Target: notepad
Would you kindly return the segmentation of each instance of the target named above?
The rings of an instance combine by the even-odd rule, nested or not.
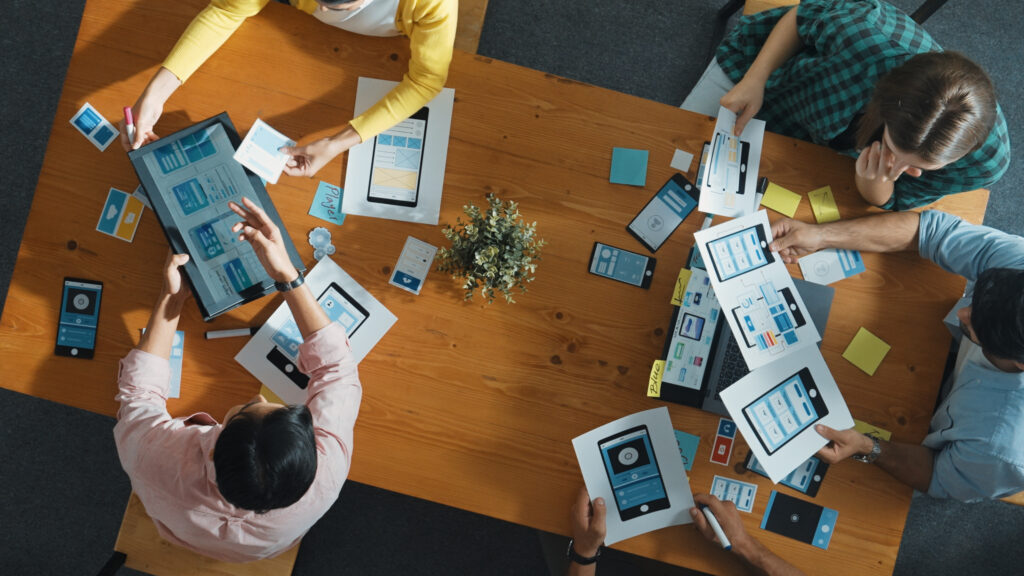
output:
[[[861,327],[843,354],[843,357],[869,375],[873,375],[884,358],[891,348],[891,346],[867,330]]]
[[[649,152],[645,150],[640,150],[614,147],[612,155],[611,170],[609,179],[611,183],[624,184],[645,187]]]
[[[773,183],[769,183],[762,200],[761,205],[791,218],[795,215],[801,200],[801,196],[791,191]]]

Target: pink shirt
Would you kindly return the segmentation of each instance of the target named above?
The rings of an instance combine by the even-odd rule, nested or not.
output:
[[[170,376],[169,361],[134,348],[120,363],[118,400],[121,404],[114,433],[120,459],[132,485],[162,537],[171,542],[210,557],[233,562],[243,562],[274,556],[292,547],[335,502],[349,470],[354,429],[361,398],[361,385],[345,332],[341,326],[334,322],[313,334],[300,346],[298,368],[310,376],[306,403],[312,415],[318,454],[317,471],[314,481],[302,498],[291,506],[261,514],[231,506],[219,493],[212,453],[222,426],[205,413],[172,419],[165,408]]]

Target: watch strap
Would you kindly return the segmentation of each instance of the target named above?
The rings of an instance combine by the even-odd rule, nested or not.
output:
[[[574,548],[574,539],[571,538],[565,554],[571,561],[581,565],[589,565],[595,563],[601,555],[601,550],[599,546],[597,551],[593,557],[584,557],[577,553]]]
[[[872,435],[866,435],[871,439],[873,444],[870,452],[865,454],[858,454],[853,456],[852,458],[860,462],[869,464],[875,462],[880,454],[881,450],[880,444],[878,438]]]
[[[304,277],[301,272],[298,272],[298,276],[293,281],[289,282],[275,282],[274,285],[278,292],[287,292],[295,289],[304,284]]]

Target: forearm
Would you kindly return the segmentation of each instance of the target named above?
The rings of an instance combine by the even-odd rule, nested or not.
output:
[[[874,252],[891,252],[916,250],[921,215],[915,212],[893,212],[884,214],[873,215],[849,220],[842,220],[821,225],[823,248],[833,248]]]
[[[793,7],[781,18],[773,29],[754,61],[744,76],[744,80],[756,81],[764,85],[772,73],[799,51],[803,44],[797,32],[797,8]]]
[[[161,66],[154,75],[140,97],[136,104],[136,109],[144,101],[149,101],[162,107],[172,94],[180,87],[182,83],[177,76],[165,67]]]
[[[570,562],[567,574],[569,576],[595,576],[597,563],[587,565],[581,565],[575,562]]]
[[[304,340],[308,339],[311,335],[329,324],[330,320],[319,304],[314,298],[307,284],[303,285],[293,290],[284,293],[284,298]],[[297,271],[294,276],[297,277]]]
[[[877,465],[899,481],[921,492],[927,493],[931,483],[934,461],[934,452],[928,447],[918,444],[895,443],[879,440],[881,451],[875,463]]]
[[[750,537],[748,543],[740,549],[734,549],[743,561],[757,574],[764,576],[804,576],[803,572],[774,554],[754,538]]]
[[[174,337],[184,302],[184,298],[177,298],[162,292],[155,305],[145,332],[142,336],[137,348],[141,350],[169,360]]]
[[[855,174],[855,181],[858,191],[864,200],[868,203],[875,206],[882,206],[887,203],[894,193],[895,181],[882,181],[875,179],[864,178],[859,174]]]
[[[351,124],[347,124],[344,129],[328,138],[330,144],[330,148],[329,152],[332,158],[345,151],[361,143],[362,139],[360,135]]]

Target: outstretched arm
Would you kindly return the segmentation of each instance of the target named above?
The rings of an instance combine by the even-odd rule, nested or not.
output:
[[[780,219],[772,224],[773,241],[770,247],[773,252],[777,252],[786,263],[793,263],[801,256],[827,248],[835,248],[873,252],[890,252],[916,250],[921,215],[914,212],[895,212],[867,216],[850,220],[844,220],[822,224],[811,224],[787,218]]]

